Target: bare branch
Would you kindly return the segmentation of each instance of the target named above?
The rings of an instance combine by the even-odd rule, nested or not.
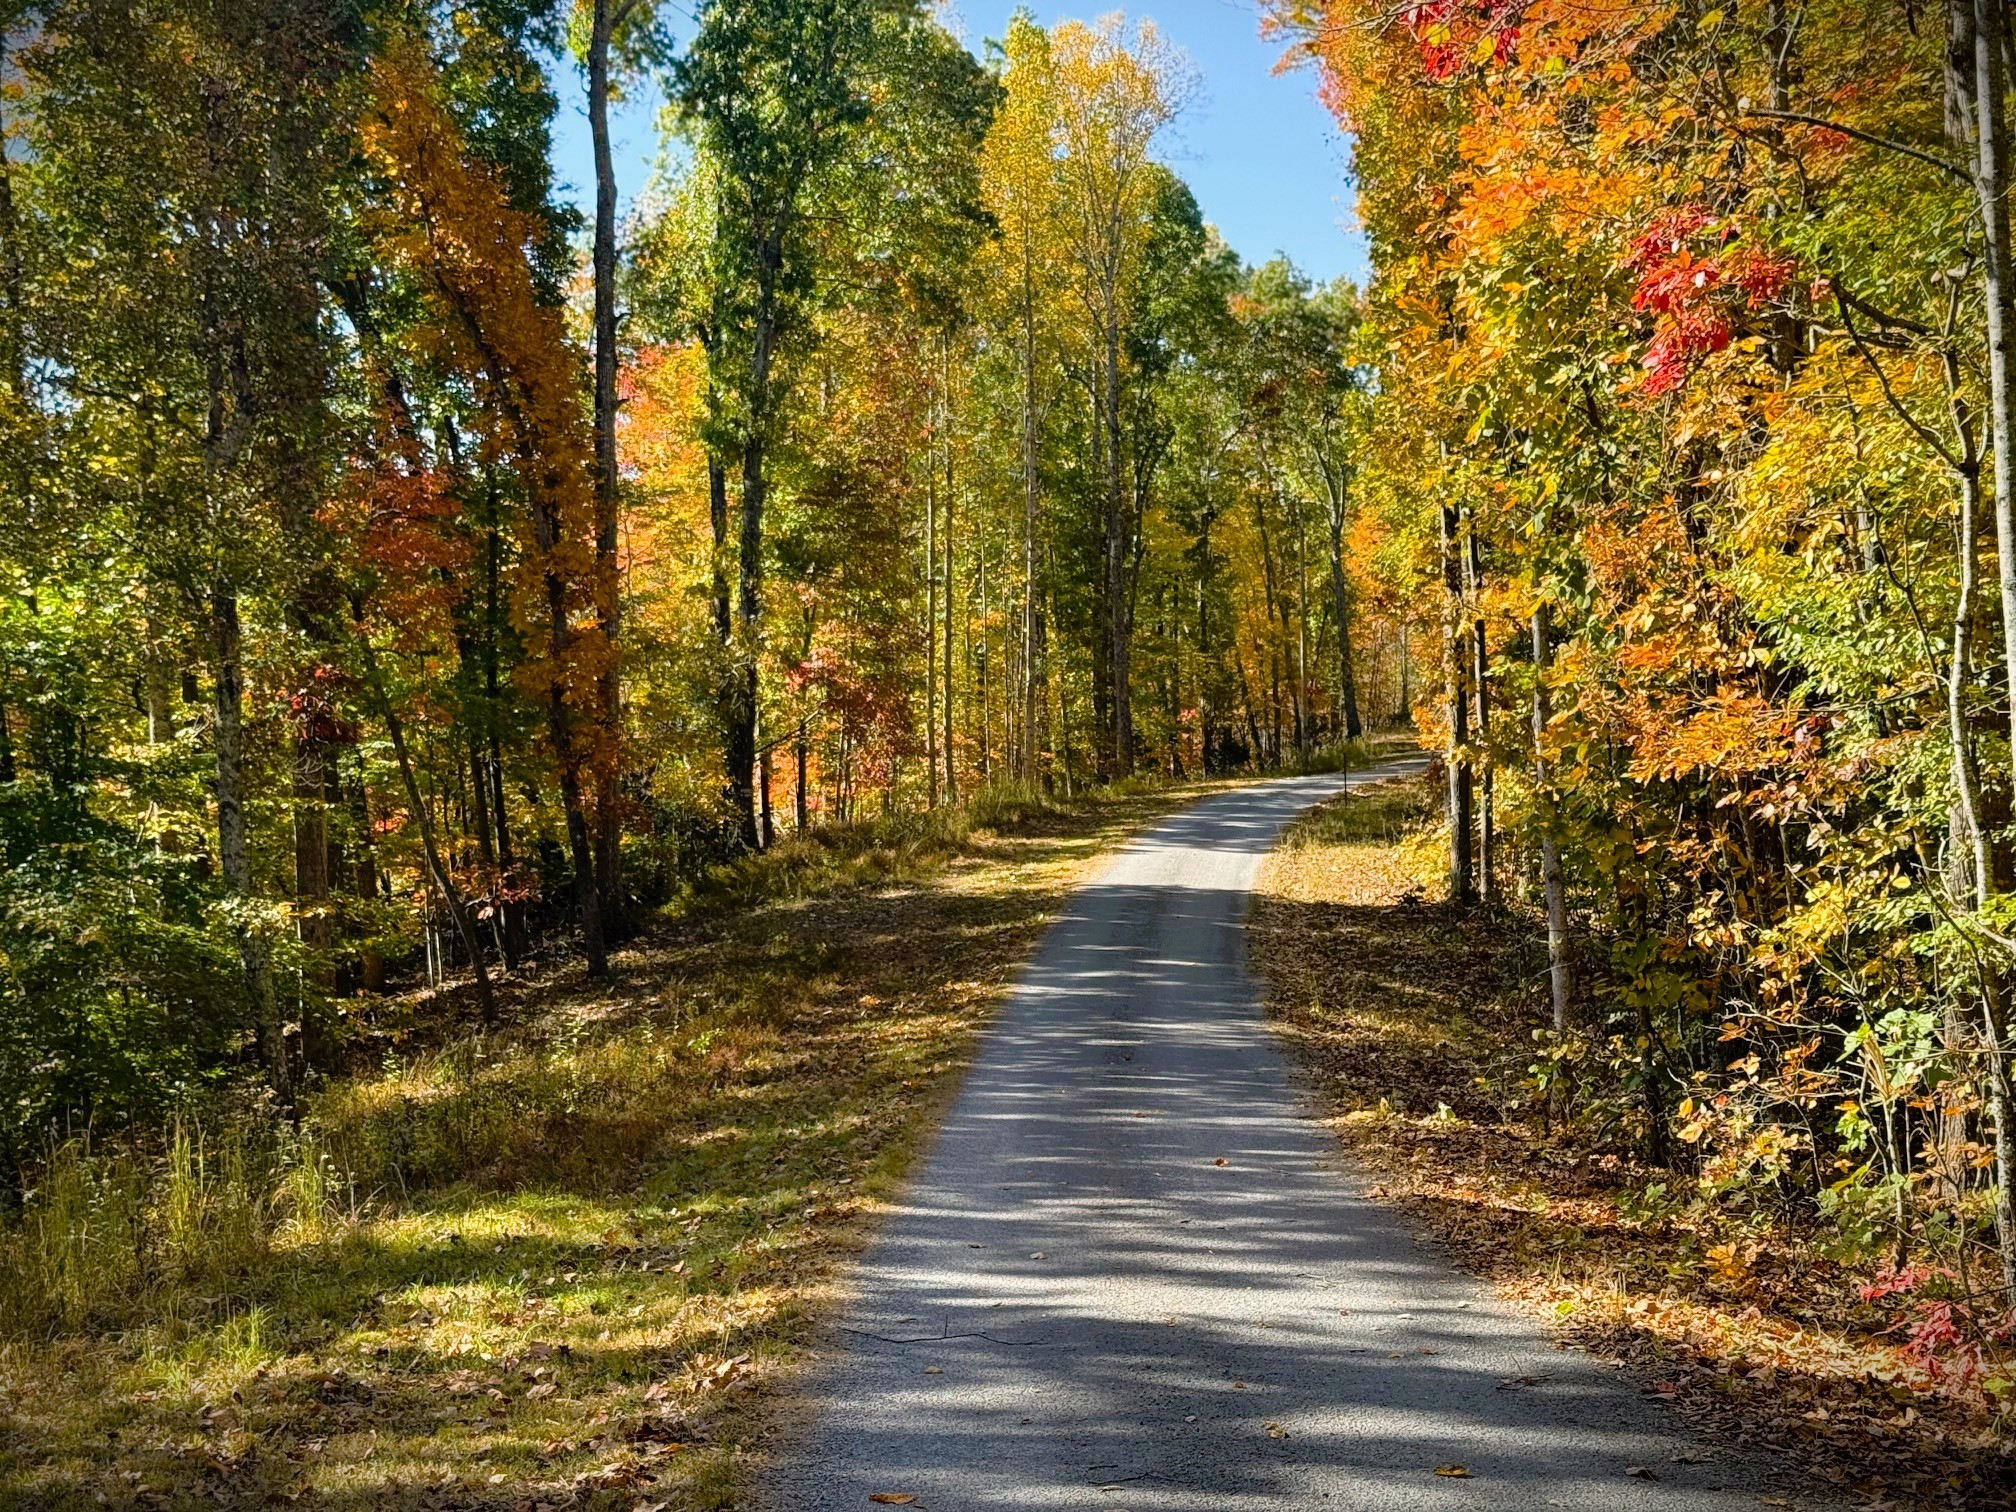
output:
[[[1836,297],[1846,329],[1857,350],[1873,373],[1889,406],[1920,439],[1956,474],[1963,470],[1962,462],[1943,441],[1915,416],[1896,394],[1885,371],[1854,324],[1849,307],[1836,288]]]
[[[1918,160],[1951,175],[1964,184],[1972,185],[1972,177],[1964,167],[1911,146],[1827,119],[1798,112],[1772,110],[1739,104],[1739,110],[1747,116],[1800,123],[1831,131]]]

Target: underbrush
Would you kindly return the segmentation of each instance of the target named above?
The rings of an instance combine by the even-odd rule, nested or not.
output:
[[[791,1358],[797,1328],[928,1130],[1005,978],[1093,858],[1188,795],[1150,781],[1064,803],[1007,787],[984,789],[966,808],[816,833],[720,870],[618,958],[613,979],[591,984],[570,964],[501,985],[502,1027],[491,1035],[459,1033],[456,993],[416,994],[357,1017],[383,1058],[371,1072],[332,1079],[310,1096],[297,1132],[254,1103],[194,1109],[156,1137],[60,1141],[41,1163],[18,1218],[0,1229],[0,1393],[11,1431],[0,1443],[0,1504],[38,1507],[314,1504],[353,1507],[728,1505],[755,1425],[750,1394]]]
[[[1434,796],[1424,783],[1390,783],[1326,806],[1294,828],[1265,870],[1253,917],[1253,945],[1277,1027],[1319,1083],[1342,1139],[1371,1178],[1373,1195],[1398,1203],[1454,1257],[1606,1357],[1641,1367],[1651,1391],[1752,1447],[1792,1457],[1832,1491],[1857,1491],[1896,1506],[2004,1506],[2016,1477],[2008,1417],[1986,1374],[1962,1370],[1965,1297],[1940,1278],[1898,1263],[1891,1227],[1862,1210],[1895,1194],[1846,1182],[1804,1196],[1788,1171],[1752,1161],[1741,1171],[1690,1145],[1669,1165],[1648,1162],[1629,1117],[1633,1101],[1604,1092],[1597,1061],[1557,1054],[1549,1036],[1544,932],[1523,908],[1460,911],[1441,901],[1440,856],[1423,838],[1433,821]],[[1928,1350],[1922,1327],[1930,1303],[1949,1326],[1942,1355]]]

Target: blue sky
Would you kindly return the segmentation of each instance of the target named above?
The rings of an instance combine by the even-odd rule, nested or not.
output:
[[[1164,145],[1164,155],[1192,187],[1205,216],[1245,260],[1257,263],[1283,251],[1308,275],[1321,281],[1340,275],[1363,279],[1365,245],[1353,222],[1343,138],[1316,99],[1310,72],[1273,73],[1280,47],[1261,39],[1255,0],[1157,0],[1128,8],[1129,17],[1151,20],[1189,55],[1200,76],[1201,90]],[[582,96],[571,69],[561,69],[561,110],[554,141],[557,174],[585,209],[592,205],[592,161]],[[657,152],[655,94],[628,100],[615,119],[617,176],[625,203],[647,179]],[[959,0],[950,19],[977,56],[985,38],[1003,34],[1015,0]],[[1033,2],[1030,7],[1043,24],[1098,16],[1100,8]],[[691,28],[682,5],[664,7],[677,36]]]

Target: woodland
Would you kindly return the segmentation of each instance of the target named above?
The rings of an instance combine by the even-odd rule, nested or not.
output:
[[[0,204],[7,388],[0,791],[5,791],[0,1166],[33,1164],[51,1132],[143,1122],[257,1069],[276,1118],[295,1119],[315,1079],[344,1065],[347,1006],[408,978],[466,978],[472,1023],[494,1016],[492,976],[562,939],[596,977],[643,917],[719,864],[825,827],[951,805],[991,784],[1061,795],[1134,776],[1298,767],[1361,731],[1363,695],[1392,717],[1402,690],[1356,679],[1344,554],[1356,293],[1236,259],[1153,147],[1194,88],[1194,69],[1147,24],[1015,25],[982,63],[917,4],[718,4],[677,51],[643,0],[579,7],[204,3],[27,6],[9,19]],[[667,166],[619,225],[609,103],[647,76],[666,89]],[[593,225],[555,197],[550,69],[581,71],[596,143]]]
[[[185,1252],[180,1192],[249,1182],[270,1236],[334,1185],[411,1194],[426,1162],[402,1145],[367,1179],[317,1162],[360,1077],[403,1072],[385,1017],[423,998],[481,1055],[556,962],[604,984],[663,914],[830,847],[1192,780],[1334,769],[1398,728],[1435,753],[1441,804],[1409,841],[1432,894],[1543,940],[1517,1107],[1664,1173],[1666,1201],[1712,1205],[1758,1244],[1796,1225],[1936,1388],[2016,1407],[2016,273],[2010,215],[2012,17],[1997,0],[1273,0],[1264,24],[1349,135],[1371,273],[1363,289],[1241,259],[1206,221],[1166,148],[1200,78],[1151,22],[1114,15],[967,44],[919,0],[704,0],[689,18],[643,0],[16,0],[0,66],[0,1321],[42,1341],[114,1325]],[[663,157],[650,183],[617,182],[610,110],[647,80],[664,93]],[[560,73],[586,96],[593,164],[555,164]],[[231,1172],[194,1176],[195,1129],[230,1130]],[[593,177],[592,218],[558,191],[567,172]]]

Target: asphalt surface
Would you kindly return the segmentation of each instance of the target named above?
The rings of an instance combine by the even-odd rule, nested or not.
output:
[[[929,1512],[987,1508],[1194,1512],[1313,1507],[1667,1509],[1759,1506],[1755,1468],[1695,1454],[1683,1427],[1624,1374],[1554,1344],[1414,1240],[1391,1212],[1362,1199],[1266,1030],[1244,953],[1243,922],[1254,873],[1286,822],[1344,784],[1335,776],[1275,781],[1208,798],[1129,845],[1053,926],[985,1042],[924,1169],[860,1266],[853,1302],[808,1384],[816,1411],[771,1463],[759,1495],[776,1512],[868,1508],[875,1493],[911,1496]]]

